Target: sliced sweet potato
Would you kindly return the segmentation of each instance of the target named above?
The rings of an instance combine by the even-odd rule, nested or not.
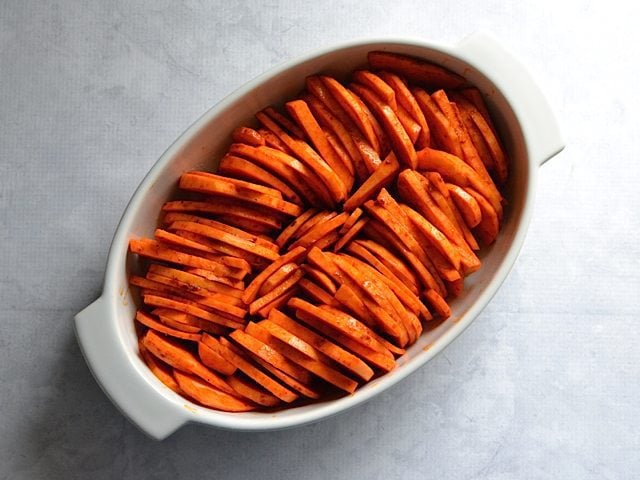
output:
[[[491,203],[501,219],[502,212],[501,196],[494,184],[485,181],[469,166],[459,158],[446,152],[428,148],[418,151],[418,166],[419,170],[435,171],[439,173],[445,181],[464,187],[470,187],[482,194]]]
[[[285,115],[284,115],[274,108],[272,107],[268,107],[263,110],[263,113],[267,115],[274,121],[288,134],[298,139],[305,139],[305,132],[299,127],[290,119]]]
[[[386,355],[391,355],[387,348],[375,339],[370,328],[358,320],[343,312],[337,313],[339,311],[328,311],[315,306],[304,300],[296,297],[291,299],[288,304],[294,310],[303,312],[311,316],[317,320],[346,335],[365,346],[373,350]]]
[[[275,367],[271,364],[256,356],[251,354],[253,359],[265,370],[267,371],[283,383],[303,396],[312,399],[319,399],[322,393],[318,390],[309,386]]]
[[[422,303],[417,296],[417,291],[413,291],[410,286],[406,284],[390,269],[372,253],[358,242],[352,242],[347,248],[347,252],[361,259],[366,262],[383,275],[381,277],[394,292],[403,304],[415,314],[420,314],[426,320],[432,319],[430,313]]]
[[[141,311],[137,311],[135,319],[142,324],[156,331],[179,339],[197,342],[200,340],[200,333],[189,333],[169,327],[157,321],[150,316]]]
[[[233,396],[234,391],[223,379],[203,365],[192,353],[177,343],[168,339],[152,330],[149,330],[143,338],[142,343],[147,350],[164,362],[178,370],[190,373],[201,378],[217,389]]]
[[[302,270],[297,270],[287,278],[283,282],[266,294],[260,297],[249,304],[249,311],[252,315],[274,300],[283,295],[289,290],[293,288],[299,280],[303,277],[304,273]]]
[[[303,247],[299,247],[293,249],[281,256],[265,269],[256,276],[246,289],[242,298],[246,305],[253,302],[257,296],[260,289],[265,281],[284,264],[292,262],[298,262],[306,255],[306,249]]]
[[[351,130],[326,106],[317,98],[311,95],[304,95],[303,98],[306,102],[319,123],[338,138],[349,155],[352,164],[357,177],[361,181],[365,178],[368,172],[362,160],[360,152],[356,143],[351,134]]]
[[[298,246],[302,246],[306,248],[313,244],[323,237],[331,232],[336,231],[342,226],[349,216],[348,212],[343,212],[328,220],[316,224],[306,232],[305,232],[292,244],[290,248],[294,248]]]
[[[316,358],[312,358],[298,348],[293,347],[286,342],[276,337],[262,325],[251,323],[247,326],[247,333],[259,339],[287,358],[304,368],[318,377],[349,393],[353,393],[357,387],[357,382],[349,378],[317,359],[317,353],[312,347],[307,344],[308,349],[314,350]],[[302,347],[302,341],[298,341],[298,347]]]
[[[417,162],[415,149],[412,142],[400,121],[391,107],[385,104],[372,92],[368,89],[357,84],[353,84],[352,88],[357,95],[368,105],[381,123],[389,138],[399,161],[410,168],[416,168]]]
[[[427,147],[431,145],[430,134],[430,130],[423,113],[405,81],[395,74],[391,72],[384,71],[379,73],[380,77],[394,90],[398,104],[404,108],[421,127],[419,138],[416,142],[416,147],[421,148]]]
[[[243,250],[252,255],[272,261],[278,258],[278,253],[274,250],[242,237],[210,225],[187,221],[175,221],[168,227],[172,230],[176,229],[187,231],[210,238],[216,241],[228,244],[238,249]]]
[[[265,141],[261,134],[255,130],[245,126],[242,126],[235,129],[232,133],[232,137],[233,141],[239,143],[243,143],[254,146],[258,146],[265,145]]]
[[[470,228],[474,228],[479,224],[482,218],[482,213],[479,205],[475,198],[458,185],[451,184],[447,184],[447,187],[456,206],[460,212],[466,224]]]
[[[196,268],[188,267],[184,270],[193,274],[207,279],[213,282],[231,287],[234,289],[244,289],[244,281],[228,277],[220,276],[216,275],[212,272],[207,270]]]
[[[198,352],[200,359],[205,366],[224,375],[232,375],[236,371],[236,367],[228,361],[216,351],[201,341],[198,344]]]
[[[227,317],[195,306],[185,302],[181,302],[156,295],[143,295],[144,303],[150,306],[167,308],[183,312],[229,328],[241,328],[244,324],[237,320],[231,320]]]
[[[272,212],[267,212],[258,207],[242,205],[232,201],[220,198],[214,202],[206,201],[189,201],[185,200],[171,201],[167,202],[163,205],[162,210],[168,212],[193,212],[204,213],[223,216],[229,219],[236,219],[250,222],[249,224],[255,229],[259,228],[263,231],[267,232],[277,230],[281,228],[281,220]]]
[[[479,206],[482,213],[482,217],[480,223],[475,227],[474,231],[485,245],[491,245],[495,240],[499,232],[500,226],[500,219],[490,203],[479,193],[471,188],[464,189],[475,199]]]
[[[267,116],[260,112],[256,116],[260,122],[282,140],[295,154],[298,159],[305,164],[319,177],[330,194],[331,198],[334,202],[341,202],[346,196],[347,190],[345,185],[335,172],[305,141],[293,138],[281,129]]]
[[[381,325],[390,336],[397,340],[400,346],[415,342],[415,336],[411,336],[413,320],[392,289],[381,279],[382,275],[364,262],[349,255],[340,255],[332,258],[335,263],[353,280],[359,283],[371,298],[393,318],[393,324],[383,318]],[[365,297],[364,304],[368,305]],[[401,331],[403,326],[405,331]]]
[[[398,109],[398,104],[396,100],[396,96],[395,92],[384,80],[374,73],[367,70],[359,70],[353,73],[353,80],[369,88],[382,100],[391,107],[394,111]]]
[[[223,337],[219,341],[214,339],[221,348],[221,354],[231,363],[235,366],[247,376],[265,389],[284,402],[291,403],[297,399],[298,395],[288,389],[272,378],[257,367],[243,355],[239,348],[234,345]]]
[[[245,276],[246,272],[239,272],[238,270],[208,259],[180,252],[165,246],[154,240],[148,239],[131,239],[129,243],[129,247],[132,252],[142,256],[171,263],[193,267],[210,271],[217,275],[241,279]]]
[[[373,51],[368,53],[368,62],[374,70],[388,70],[403,76],[411,82],[424,85],[433,88],[460,88],[466,84],[466,79],[457,74],[440,66],[415,57],[384,51]]]
[[[231,177],[238,178],[266,186],[277,190],[281,192],[284,198],[298,205],[302,204],[302,200],[294,190],[286,183],[279,178],[249,160],[233,155],[225,155],[221,160],[218,167],[220,173]]]
[[[168,319],[175,323],[179,323],[185,326],[194,328],[198,331],[204,332],[216,335],[222,335],[228,333],[228,328],[213,322],[207,321],[189,314],[164,307],[156,307],[152,312],[160,318],[163,322]]]
[[[226,380],[228,384],[241,396],[256,404],[268,407],[273,407],[278,405],[281,401],[277,397],[264,391],[256,385],[249,381],[239,375],[228,376]]]
[[[425,296],[427,300],[438,316],[444,319],[448,318],[451,314],[450,308],[446,301],[439,293],[434,290],[430,289],[425,292]]]
[[[318,213],[318,209],[314,208],[310,208],[303,213],[297,217],[280,233],[276,239],[275,243],[281,248],[285,246],[302,226],[305,222],[314,216]]]
[[[361,343],[352,339],[351,337],[333,328],[327,324],[317,320],[314,316],[300,310],[296,310],[296,317],[316,330],[344,347],[368,364],[385,372],[391,371],[395,366],[394,357],[390,354],[385,354],[367,347]]]
[[[460,253],[457,247],[450,242],[446,236],[425,218],[407,205],[402,205],[401,208],[414,225],[424,236],[452,265],[456,270],[460,270]]]
[[[342,236],[335,244],[333,249],[336,253],[339,251],[351,242],[363,229],[366,225],[369,220],[368,218],[363,218],[358,221],[345,233]]]
[[[293,362],[263,342],[248,334],[241,330],[235,330],[228,336],[244,349],[278,369],[284,372],[306,385],[311,383],[311,375],[309,372]]]
[[[378,138],[375,133],[371,122],[359,103],[355,100],[352,93],[334,78],[327,76],[320,76],[321,80],[334,97],[358,128],[367,141],[380,156],[381,148]]]
[[[214,294],[223,295],[228,298],[233,298],[240,299],[242,295],[242,290],[228,285],[207,279],[193,273],[164,266],[157,264],[153,264],[149,267],[148,276],[151,274],[170,280],[174,280],[174,283],[166,282],[171,284],[197,294],[204,295],[210,295]]]
[[[207,383],[199,379],[198,377],[181,372],[179,369],[174,369],[174,376],[182,391],[201,404],[218,410],[232,412],[243,412],[250,411],[255,409],[255,404],[243,400],[212,387]],[[237,393],[232,389],[235,395]]]
[[[374,374],[373,370],[364,362],[359,358],[344,349],[325,337],[314,332],[295,321],[278,310],[273,310],[268,318],[270,322],[279,326],[284,330],[289,332],[310,345],[315,349],[346,369],[366,381],[370,379]]]
[[[165,363],[160,361],[159,359],[147,351],[142,342],[139,342],[139,351],[141,356],[151,371],[163,384],[176,393],[182,395],[183,393],[173,375],[173,369]]]
[[[399,170],[400,166],[395,154],[390,153],[380,165],[378,169],[374,171],[346,201],[343,206],[345,212],[351,212],[362,205],[366,201],[375,196],[380,190],[388,185],[393,179]]]
[[[315,283],[305,278],[301,278],[297,285],[307,294],[309,299],[314,301],[320,304],[327,304],[331,305],[335,304],[334,298],[326,290],[319,286]]]
[[[309,278],[320,286],[325,290],[331,294],[335,294],[337,288],[332,278],[323,271],[308,264],[303,265],[305,276]]]
[[[365,203],[365,210],[378,220],[377,225],[393,235],[387,236],[387,240],[392,242],[398,251],[410,262],[425,285],[440,291],[444,291],[444,286],[439,280],[439,276],[432,274],[433,267],[425,252],[412,235],[407,224],[407,220],[403,214],[398,215],[397,212],[390,212],[386,207],[391,203],[387,201],[387,196],[383,202],[373,201],[369,201]],[[377,227],[375,223],[370,222],[369,226]],[[406,253],[410,251],[410,255]],[[417,261],[415,263],[414,256]]]
[[[413,88],[412,92],[426,119],[431,128],[431,132],[432,140],[443,150],[461,159],[463,154],[457,134],[452,124],[429,94],[420,88]]]
[[[418,288],[419,280],[413,272],[407,267],[405,263],[388,249],[376,241],[368,239],[359,239],[356,242],[368,250],[377,257],[379,261],[395,274],[402,282],[416,294],[419,292]]]
[[[279,285],[294,273],[300,267],[294,262],[290,262],[283,265],[277,270],[264,282],[259,291],[257,295],[265,295],[271,291]]]
[[[235,184],[215,177],[204,176],[199,173],[191,172],[183,173],[180,179],[180,188],[185,190],[203,193],[210,195],[218,196],[235,199],[250,204],[254,204],[284,215],[296,216],[302,213],[302,208],[298,205],[281,199],[282,194],[278,191],[273,189],[268,190],[278,193],[278,196],[254,188],[250,189]],[[219,177],[221,178],[228,179],[228,177]],[[251,185],[259,186],[256,183]],[[268,188],[260,186],[264,189]]]
[[[322,196],[324,185],[314,172],[301,162],[290,154],[285,152],[268,146],[260,147],[253,147],[241,144],[232,144],[229,149],[229,153],[235,155],[249,159],[268,171],[275,175],[296,191],[296,193],[310,203],[314,203],[320,199],[327,200],[327,195]]]
[[[334,170],[341,180],[345,187],[346,192],[350,191],[354,182],[353,171],[351,173],[336,151],[330,144],[324,132],[304,100],[295,100],[286,104],[286,108],[303,130],[313,145],[332,170]]]

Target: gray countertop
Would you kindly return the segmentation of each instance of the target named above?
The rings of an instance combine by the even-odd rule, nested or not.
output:
[[[0,479],[279,478],[632,479],[640,475],[640,272],[640,173],[638,113],[640,109],[637,7],[628,2],[316,2],[295,7],[293,2],[225,2],[38,1],[0,2],[0,322]],[[553,106],[569,147],[541,169],[534,215],[524,248],[509,278],[478,320],[438,357],[403,382],[360,408],[314,425],[278,433],[240,434],[187,425],[161,444],[146,438],[117,411],[93,380],[73,335],[72,316],[99,296],[109,242],[120,215],[137,184],[168,145],[205,110],[241,84],[278,63],[320,46],[356,37],[389,35],[425,38],[452,44],[479,28],[493,32],[529,67]]]

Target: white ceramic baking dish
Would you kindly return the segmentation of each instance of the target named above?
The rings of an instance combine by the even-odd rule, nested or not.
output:
[[[183,133],[150,170],[133,196],[116,231],[109,254],[102,296],[75,317],[76,333],[86,360],[97,381],[121,412],[151,437],[162,440],[187,422],[195,422],[221,428],[249,431],[273,430],[302,425],[328,417],[360,404],[389,388],[434,357],[466,328],[489,302],[512,268],[523,242],[531,215],[538,167],[561,150],[564,145],[550,107],[526,70],[488,34],[474,34],[453,47],[417,40],[392,39],[353,41],[315,52],[276,67],[237,90],[206,113]],[[161,206],[176,190],[177,180],[182,172],[193,169],[212,169],[229,144],[229,135],[233,128],[252,119],[255,112],[270,104],[278,104],[300,92],[307,75],[323,71],[341,77],[363,65],[369,50],[386,50],[418,56],[446,67],[464,76],[483,92],[510,155],[511,162],[504,227],[496,243],[482,254],[483,267],[466,280],[464,294],[452,301],[452,317],[420,338],[399,361],[395,370],[369,383],[351,395],[336,400],[270,413],[224,413],[201,407],[179,396],[160,383],[139,357],[133,319],[137,301],[130,292],[127,276],[135,267],[135,260],[126,254],[130,237],[151,236],[156,226]]]

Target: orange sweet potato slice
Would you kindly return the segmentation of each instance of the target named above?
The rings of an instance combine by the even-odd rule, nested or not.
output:
[[[367,179],[345,202],[343,207],[346,212],[351,212],[362,205],[366,201],[375,196],[380,190],[388,185],[393,179],[399,170],[400,166],[394,154],[390,153],[375,171]]]
[[[200,333],[190,333],[171,328],[157,321],[150,316],[141,311],[138,311],[135,318],[138,322],[147,327],[156,331],[179,339],[197,342],[200,340]]]
[[[192,353],[177,343],[168,339],[152,330],[149,330],[143,338],[142,343],[147,350],[164,362],[178,370],[190,373],[201,378],[217,389],[233,396],[234,391],[223,379],[203,365]]]
[[[295,321],[278,310],[273,310],[268,318],[270,322],[279,326],[284,330],[289,332],[310,345],[316,350],[359,377],[367,382],[374,374],[373,370],[364,362],[359,358],[344,349],[325,337],[314,332]]]
[[[224,375],[231,375],[236,371],[236,367],[229,362],[216,351],[203,342],[198,342],[198,354],[203,364],[211,369],[216,371]]]
[[[405,81],[395,74],[391,72],[379,72],[380,77],[394,90],[398,104],[404,108],[418,124],[421,128],[419,137],[415,145],[420,149],[431,145],[430,135],[430,130],[423,113]]]
[[[246,305],[253,302],[257,296],[260,289],[265,281],[276,271],[283,265],[292,262],[299,262],[305,255],[307,250],[303,247],[297,247],[284,254],[281,256],[256,276],[246,289],[242,298]]]
[[[415,57],[384,51],[373,51],[368,53],[368,62],[374,70],[388,70],[403,76],[410,81],[419,84],[423,84],[429,87],[446,88],[460,88],[466,84],[466,79],[457,74],[440,66]]]
[[[274,407],[280,403],[280,399],[264,391],[260,388],[238,375],[228,376],[226,380],[229,385],[241,396],[256,404],[268,407]]]
[[[232,134],[232,138],[234,142],[243,143],[254,146],[258,146],[265,145],[265,141],[261,134],[255,130],[244,126],[242,126],[235,129]]]
[[[243,355],[239,348],[234,345],[223,337],[219,340],[213,339],[219,346],[221,354],[240,371],[260,385],[266,390],[281,400],[287,403],[291,403],[297,399],[298,395],[288,389],[272,378],[257,367]]]
[[[350,191],[354,181],[353,172],[350,172],[348,168],[338,155],[336,151],[330,144],[326,136],[321,127],[313,115],[307,104],[304,100],[295,100],[286,104],[287,109],[304,131],[311,142],[321,156],[330,167],[338,175],[345,187],[346,192]]]
[[[417,162],[415,149],[412,142],[399,119],[391,107],[383,102],[372,92],[368,89],[353,83],[352,89],[372,110],[380,122],[389,137],[395,153],[402,164],[411,168],[416,168]]]
[[[243,412],[250,411],[255,409],[255,405],[212,387],[207,383],[199,379],[198,377],[181,372],[179,369],[174,369],[174,376],[182,391],[201,404],[218,410],[232,412]]]
[[[302,204],[302,200],[294,190],[286,183],[279,178],[249,160],[236,156],[227,154],[220,161],[217,171],[224,175],[249,181],[272,188],[281,192],[284,198],[298,205]]]
[[[316,358],[312,358],[302,352],[299,348],[295,348],[271,334],[266,328],[258,324],[250,323],[247,327],[247,332],[251,335],[256,337],[279,352],[284,356],[307,370],[322,379],[349,393],[353,393],[357,387],[357,382],[347,377]],[[306,344],[307,348],[314,350],[315,356],[318,356],[313,348]],[[298,342],[298,347],[302,347],[302,343]]]

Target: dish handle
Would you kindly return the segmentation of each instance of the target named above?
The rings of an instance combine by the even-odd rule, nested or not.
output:
[[[456,47],[456,51],[470,63],[474,65],[499,88],[511,105],[520,121],[527,144],[530,159],[541,165],[564,149],[565,144],[561,136],[558,124],[547,100],[525,67],[491,35],[484,32],[479,32],[471,35],[462,40]]]
[[[127,356],[113,321],[113,317],[109,303],[101,297],[75,316],[75,325],[76,335],[90,370],[105,393],[120,411],[145,433],[156,440],[163,440],[187,422],[186,414],[179,406],[162,397],[149,382],[137,370]]]

